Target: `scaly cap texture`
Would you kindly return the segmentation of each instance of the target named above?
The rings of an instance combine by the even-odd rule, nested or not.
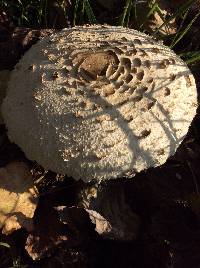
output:
[[[71,176],[76,179],[82,179],[87,182],[93,179],[98,181],[123,176],[132,176],[136,173],[148,168],[158,166],[164,163],[170,155],[173,155],[185,136],[192,120],[196,113],[197,103],[197,96],[194,78],[185,63],[168,48],[144,34],[137,31],[121,27],[103,26],[82,26],[64,30],[43,39],[31,48],[20,61],[13,72],[9,85],[8,94],[4,101],[2,111],[8,130],[9,139],[21,147],[29,159],[35,160],[46,169]]]

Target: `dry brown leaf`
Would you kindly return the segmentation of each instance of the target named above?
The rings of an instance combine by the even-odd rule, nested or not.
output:
[[[66,230],[65,225],[61,223],[59,219],[58,214],[54,208],[50,204],[49,200],[44,200],[46,201],[41,201],[36,213],[35,217],[34,226],[34,230],[28,235],[25,248],[30,257],[34,260],[38,260],[45,257],[50,256],[57,246],[64,241],[68,241],[68,230]]]
[[[53,252],[59,248],[71,248],[79,246],[87,240],[90,235],[91,224],[86,212],[82,209],[77,207],[71,207],[69,208],[65,206],[52,207],[52,202],[50,198],[44,199],[46,200],[41,200],[34,218],[34,230],[28,235],[25,248],[30,257],[34,260],[39,260],[43,258],[51,256]]]
[[[9,234],[18,229],[22,227],[26,228],[29,232],[33,226],[32,220],[37,204],[36,190],[34,189],[32,177],[26,164],[22,162],[13,162],[4,167],[0,168],[0,228],[3,228],[1,233]]]
[[[155,12],[151,18],[148,21],[146,25],[146,26],[149,31],[149,32],[153,32],[158,28],[164,23],[167,16],[171,16],[172,15],[172,11],[168,2],[169,1],[162,0],[158,0],[154,2],[156,2],[158,3],[161,15],[157,12]],[[165,35],[175,34],[177,30],[177,27],[175,19],[172,19],[167,25],[163,27],[159,30],[160,34]]]
[[[18,27],[19,28],[11,29],[4,29],[4,35],[0,36],[2,39],[0,43],[0,70],[9,69],[13,69],[15,65],[19,60],[24,53],[34,44],[41,38],[50,35],[54,31],[50,29],[32,29],[28,28]]]
[[[150,0],[146,1],[144,1],[137,5],[137,20],[133,20],[133,25],[135,26],[139,26],[143,24],[144,29],[149,33],[154,33],[165,21],[168,16],[172,15],[172,11],[171,6],[170,6],[168,1],[164,0],[157,0],[151,1],[152,4],[157,3],[159,7],[160,12],[155,11],[147,20],[147,14],[150,12],[151,8],[150,4]],[[159,34],[162,36],[170,35],[171,34],[175,34],[177,30],[177,25],[175,19],[173,19],[166,25],[159,29]]]

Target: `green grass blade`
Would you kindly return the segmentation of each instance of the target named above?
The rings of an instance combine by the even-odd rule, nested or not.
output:
[[[157,28],[157,30],[153,33],[153,37],[154,36],[158,33],[160,29],[166,26],[167,26],[168,23],[172,20],[176,18],[181,16],[185,11],[186,13],[186,10],[190,8],[197,0],[190,0],[188,1],[176,10],[174,14],[172,15],[167,19],[166,20],[161,26]]]
[[[42,14],[44,18],[44,22],[46,27],[48,27],[47,24],[48,24],[47,21],[47,14],[48,16],[47,12],[48,14],[47,10],[47,6],[48,2],[47,4],[48,0],[43,0],[42,2],[41,11],[42,9]],[[40,25],[42,22],[42,18],[40,21]]]
[[[148,20],[150,16],[154,14],[154,13],[157,9],[158,8],[158,4],[156,3],[154,3],[147,14],[145,19],[143,23],[139,26],[139,29],[141,29]]]
[[[188,65],[192,64],[192,63],[200,61],[200,50],[199,52],[194,55],[194,56],[189,59],[185,61]]]
[[[183,27],[183,25],[188,14],[189,10],[189,9],[184,13],[183,18],[177,31],[171,42],[170,46],[168,47],[172,47],[174,43],[178,37],[180,32]]]
[[[81,12],[80,10],[79,17],[79,23],[85,22],[84,21],[85,7],[85,0],[83,0],[82,3]]]
[[[124,10],[121,16],[119,23],[119,25],[124,26],[128,25],[127,24],[127,23],[126,19],[130,17],[130,12],[132,5],[132,0],[127,0],[125,6],[124,5]]]
[[[177,54],[180,56],[178,57],[180,57],[188,64],[190,64],[200,61],[200,51],[188,51],[190,52],[185,52]]]
[[[178,38],[175,40],[174,41],[170,46],[170,48],[173,48],[184,36],[190,29],[193,24],[200,14],[200,10],[196,15],[187,26],[180,34]]]
[[[128,26],[130,19],[132,9],[133,7],[133,11],[136,18],[137,17],[136,12],[136,6],[132,3],[130,6],[129,10],[128,10],[125,22],[124,26],[127,27],[128,27]]]
[[[137,11],[137,0],[132,3],[134,17],[137,23],[138,20]],[[128,27],[129,19],[128,17],[127,25]]]
[[[4,242],[0,242],[0,246],[6,247],[7,248],[11,248],[10,245]]]
[[[23,4],[21,0],[18,0],[18,3],[23,6]]]
[[[85,0],[84,2],[85,10],[87,17],[90,23],[93,24],[97,23],[97,21],[93,11],[90,4],[89,0]]]
[[[73,17],[73,26],[77,25],[76,24],[78,10],[80,2],[80,0],[75,0],[75,3]]]

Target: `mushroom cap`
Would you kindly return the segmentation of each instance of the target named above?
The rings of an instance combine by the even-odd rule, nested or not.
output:
[[[8,87],[8,92],[2,106],[2,111],[8,130],[9,139],[21,147],[29,159],[35,160],[46,169],[71,176],[75,179],[81,179],[87,182],[94,179],[98,181],[125,176],[131,176],[147,168],[162,165],[169,156],[173,155],[186,134],[197,109],[197,94],[194,78],[187,66],[172,50],[143,33],[122,27],[106,26],[80,26],[61,31],[43,39],[33,46],[20,61],[13,72]]]
[[[5,98],[6,95],[7,85],[11,71],[7,70],[2,70],[4,71],[0,71],[0,107],[2,103],[4,98]],[[0,111],[0,124],[1,124],[5,123],[3,121],[3,119]]]

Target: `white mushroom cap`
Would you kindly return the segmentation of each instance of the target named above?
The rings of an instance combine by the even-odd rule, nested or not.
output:
[[[8,70],[2,70],[4,71],[0,71],[0,107],[2,103],[2,102],[6,95],[7,85],[8,79],[9,81],[10,71]],[[0,114],[0,124],[3,124],[3,119],[1,113]]]
[[[169,156],[173,155],[185,136],[192,120],[196,113],[197,103],[197,95],[194,78],[186,65],[173,51],[144,34],[137,31],[121,27],[101,26],[83,26],[64,30],[49,37],[44,38],[29,50],[17,65],[11,76],[8,93],[2,108],[4,119],[7,125],[9,138],[21,147],[29,159],[35,160],[46,169],[87,181],[94,179],[98,181],[118,177],[129,174],[134,174],[150,167],[155,167],[163,164]]]

